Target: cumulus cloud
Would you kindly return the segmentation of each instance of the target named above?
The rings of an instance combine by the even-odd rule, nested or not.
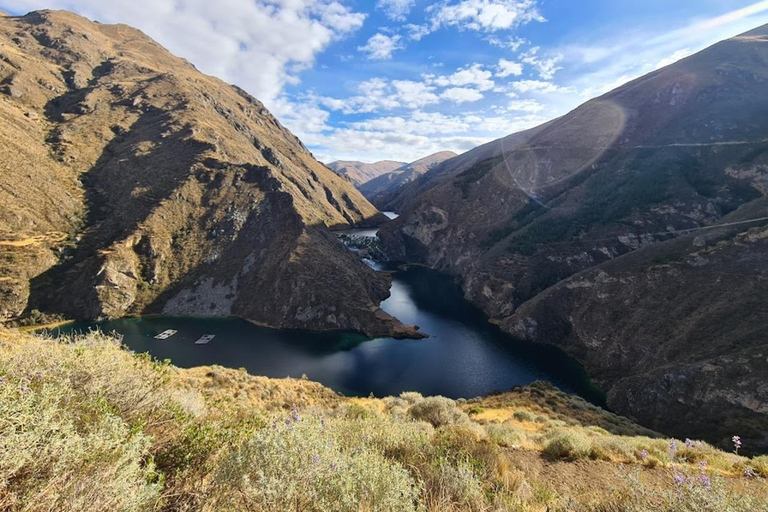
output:
[[[540,112],[546,108],[543,104],[535,100],[529,99],[524,100],[519,100],[511,101],[506,109],[511,112],[523,112],[536,113]]]
[[[404,21],[415,3],[415,0],[377,0],[376,5],[377,8],[383,10],[387,16],[394,21]]]
[[[441,87],[454,86],[458,87],[471,86],[481,91],[486,91],[494,88],[495,84],[492,78],[493,74],[490,71],[483,69],[482,65],[475,63],[471,65],[457,70],[453,74],[443,76],[425,75],[426,80],[431,82]]]
[[[500,30],[508,30],[535,21],[546,21],[539,11],[536,0],[463,0],[456,3],[447,3],[437,4],[427,9],[432,15],[431,19],[433,27],[448,26],[454,26],[458,28],[478,31],[493,32]]]
[[[540,48],[538,47],[534,47],[524,54],[521,59],[524,63],[528,64],[534,68],[538,73],[541,79],[545,80],[549,80],[553,79],[556,73],[562,68],[557,65],[563,60],[564,56],[559,53],[545,57],[539,56]]]
[[[444,90],[440,96],[440,97],[458,104],[478,101],[483,98],[483,94],[475,89],[464,87],[455,87]]]
[[[523,67],[521,63],[516,62],[507,60],[503,58],[499,60],[497,68],[496,76],[502,78],[510,76],[518,76],[522,75],[523,71]]]
[[[369,39],[365,45],[358,47],[358,50],[367,54],[368,58],[372,60],[386,60],[391,59],[393,52],[404,48],[400,43],[401,39],[401,35],[395,34],[390,36],[382,33],[377,33]]]
[[[521,80],[513,82],[510,84],[513,90],[522,93],[534,92],[546,94],[549,93],[571,93],[575,91],[569,87],[563,87],[549,81],[533,80]]]
[[[283,0],[278,2],[266,0],[145,0],[117,1],[93,0],[2,0],[5,7],[18,13],[41,9],[67,9],[105,23],[125,23],[139,28],[174,53],[191,61],[202,71],[239,84],[271,107],[286,83],[295,83],[299,71],[312,65],[316,56],[335,40],[361,27],[366,15],[352,11],[337,0]]]

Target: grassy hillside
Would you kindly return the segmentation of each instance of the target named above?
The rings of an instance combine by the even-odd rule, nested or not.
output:
[[[412,510],[439,511],[768,511],[768,457],[750,459],[696,442],[665,439],[628,421],[542,383],[485,398],[459,401],[410,393],[388,398],[347,398],[306,379],[270,379],[248,375],[245,371],[212,367],[184,370],[124,350],[115,339],[99,335],[56,341],[7,330],[0,333],[0,510],[21,511],[247,510],[252,511],[389,511]]]

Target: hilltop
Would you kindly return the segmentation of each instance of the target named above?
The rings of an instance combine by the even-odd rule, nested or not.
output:
[[[402,215],[380,231],[383,246],[392,259],[419,262],[459,277],[467,298],[485,311],[503,330],[525,339],[557,345],[583,363],[590,375],[607,394],[609,407],[649,427],[673,435],[696,435],[726,446],[736,425],[753,445],[768,449],[768,391],[762,378],[767,372],[768,343],[763,330],[768,321],[768,221],[768,93],[768,30],[765,26],[715,45],[699,53],[633,81],[539,127],[500,139],[453,158],[406,186],[384,206]]]
[[[0,19],[0,254],[0,320],[13,320],[35,313],[85,319],[154,313],[215,316],[234,315],[275,327],[357,330],[370,334],[402,334],[406,328],[377,307],[388,294],[389,277],[373,271],[348,252],[328,228],[376,224],[387,220],[347,181],[325,167],[259,101],[238,88],[198,72],[190,63],[174,56],[144,34],[128,26],[99,24],[68,12],[42,11]]]
[[[357,161],[335,161],[328,164],[328,167],[340,175],[345,176],[354,185],[358,187],[371,180],[387,173],[391,172],[406,164],[401,162],[385,160],[373,163],[368,163]]]
[[[391,196],[395,195],[400,187],[414,180],[439,164],[458,155],[450,151],[443,151],[428,156],[402,166],[393,171],[374,178],[364,183],[358,187],[361,193],[375,205],[383,207],[391,200]]]
[[[98,334],[57,341],[0,329],[0,482],[0,508],[10,511],[219,510],[388,511],[449,511],[596,512],[609,510],[643,512],[703,511],[766,512],[768,500],[768,460],[722,452],[696,440],[670,440],[541,382],[485,398],[458,401],[409,393],[385,398],[347,398],[306,379],[270,379],[248,375],[245,371],[213,367],[185,370],[126,351],[114,339]]]

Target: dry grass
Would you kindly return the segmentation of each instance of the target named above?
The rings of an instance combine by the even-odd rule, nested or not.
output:
[[[751,460],[707,446],[678,442],[672,455],[667,438],[612,434],[607,428],[642,430],[541,383],[512,393],[468,402],[405,393],[399,397],[348,399],[308,380],[256,378],[243,371],[214,367],[183,370],[124,351],[110,338],[96,335],[59,342],[14,331],[0,331],[0,509],[13,512],[24,510],[117,510],[260,511],[275,510],[372,511],[377,510],[569,512],[721,511],[762,512],[766,511],[765,457]],[[461,409],[482,408],[470,417]]]

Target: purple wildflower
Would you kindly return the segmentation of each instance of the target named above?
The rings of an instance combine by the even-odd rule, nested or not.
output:
[[[640,456],[643,461],[647,460],[649,455],[647,450],[644,449],[640,452]]]
[[[700,461],[698,465],[699,465],[700,468],[704,468],[708,466],[708,462],[705,460],[701,460],[703,461]]]
[[[314,455],[312,459],[313,464],[318,464],[320,460],[320,459],[319,455]]]
[[[289,418],[288,417],[285,421],[285,425],[288,426],[292,425],[291,424],[291,419]]]
[[[698,440],[694,442],[696,447],[701,447],[703,445],[702,441]]]
[[[737,454],[742,445],[742,442],[740,436],[736,435],[732,436],[732,440],[734,447],[734,452]]]
[[[711,485],[711,480],[709,476],[704,472],[703,472],[699,475],[698,480],[701,485],[705,487],[710,487]]]
[[[676,454],[677,448],[677,444],[674,440],[670,440],[669,447],[669,452],[671,457],[674,458]]]
[[[296,406],[292,406],[292,408],[291,408],[293,420],[298,423],[300,421],[300,417],[297,410]]]
[[[691,439],[687,438],[685,440],[685,446],[689,448],[692,448],[694,444],[694,443]]]
[[[754,478],[757,476],[751,468],[746,468],[744,472],[744,475],[748,478]]]
[[[683,475],[679,473],[675,473],[673,478],[676,485],[682,485],[685,481],[685,479]]]

